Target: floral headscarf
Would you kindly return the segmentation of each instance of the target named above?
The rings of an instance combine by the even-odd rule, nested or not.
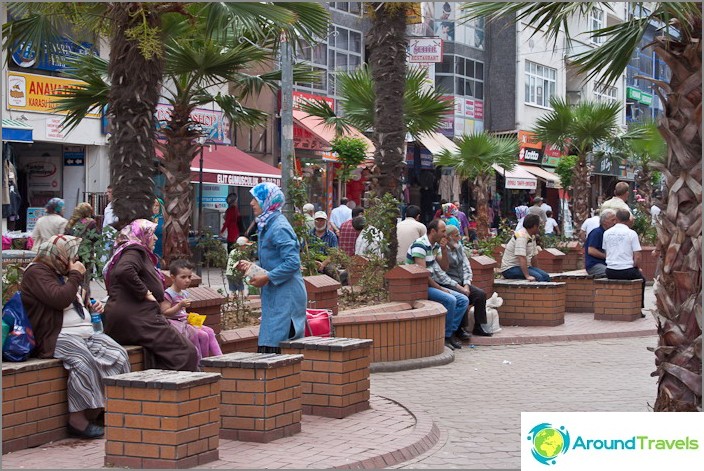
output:
[[[69,232],[79,221],[85,224],[89,218],[91,218],[93,214],[93,209],[91,205],[86,202],[82,202],[75,207],[73,214],[68,223],[66,227],[66,231]]]
[[[262,209],[262,213],[255,218],[260,233],[265,228],[270,218],[280,211],[285,203],[285,196],[279,187],[273,183],[269,182],[263,182],[252,188],[250,192],[257,201]]]
[[[37,254],[33,261],[46,265],[53,269],[59,275],[64,276],[68,274],[70,263],[78,257],[79,246],[82,239],[77,237],[66,235],[54,235],[49,240],[40,244],[36,250]]]
[[[452,203],[446,203],[442,205],[442,210],[443,216],[448,218],[453,217],[457,217],[458,215],[458,210],[457,206]]]
[[[159,207],[159,211],[155,214],[153,214],[152,219],[156,223],[159,219],[163,217],[163,215],[164,203],[162,199],[157,197],[156,199],[155,197],[155,203],[158,203]]]
[[[149,247],[152,237],[156,231],[157,223],[144,219],[136,219],[125,227],[117,234],[114,245],[115,251],[113,255],[106,265],[103,271],[104,280],[107,288],[109,283],[109,277],[110,273],[120,258],[125,249],[132,246],[138,245],[145,248],[159,276],[163,280],[163,274],[156,268],[158,260]]]

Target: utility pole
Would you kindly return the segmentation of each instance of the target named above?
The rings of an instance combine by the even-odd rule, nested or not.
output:
[[[281,154],[282,190],[286,198],[286,204],[283,210],[287,216],[291,215],[294,211],[293,204],[289,195],[289,191],[294,174],[293,167],[294,150],[293,145],[293,99],[292,95],[293,89],[293,57],[292,48],[288,38],[282,32],[280,45],[281,71],[282,75],[281,82],[281,107],[280,111],[281,127],[281,141],[280,146]]]

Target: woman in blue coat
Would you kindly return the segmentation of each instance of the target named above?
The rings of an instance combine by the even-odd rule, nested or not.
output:
[[[262,315],[258,343],[258,353],[280,353],[279,342],[304,337],[307,297],[301,270],[299,242],[290,224],[281,211],[285,201],[283,193],[275,184],[267,182],[257,185],[249,191],[253,196],[251,203],[258,230],[258,252],[259,264],[267,273],[251,276],[249,284],[261,288],[261,303]],[[251,263],[243,261],[238,266],[239,270],[246,271]]]

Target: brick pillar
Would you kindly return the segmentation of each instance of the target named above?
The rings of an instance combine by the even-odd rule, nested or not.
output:
[[[151,468],[192,468],[219,459],[218,449],[219,441],[220,415],[219,411],[220,399],[219,375],[210,373],[182,372],[151,369],[104,378],[106,389],[106,423],[105,465],[112,467]]]
[[[555,282],[562,282],[566,283],[566,303],[565,308],[566,312],[589,313],[594,312],[594,276],[586,274],[562,274],[553,276],[551,280]]]
[[[332,310],[334,315],[338,315],[338,295],[337,290],[342,286],[339,282],[326,275],[316,275],[312,276],[304,277],[305,284],[308,300],[308,308],[315,309],[328,309]]]
[[[595,289],[594,312],[594,319],[599,320],[622,321],[635,321],[641,317],[641,304],[642,284],[641,280],[622,280],[596,279],[594,282]]]
[[[220,407],[221,423],[220,437],[227,439],[265,443],[284,437],[293,435],[301,431],[301,363],[304,355],[284,355],[237,352],[215,357],[204,358],[201,363],[207,372],[222,374]]]
[[[366,266],[368,262],[368,258],[359,255],[355,255],[351,258],[350,265],[348,270],[349,284],[352,285],[357,285],[360,280],[362,276],[363,271]]]
[[[652,253],[655,247],[651,246],[643,246],[640,252],[641,256],[641,267],[643,275],[647,281],[654,281],[656,269],[659,257],[658,255],[653,255]]]
[[[473,274],[472,285],[485,291],[488,298],[493,294],[494,276],[494,268],[498,265],[496,261],[490,257],[482,255],[469,257],[470,264]]]
[[[205,286],[202,287],[188,288],[189,296],[191,300],[191,305],[188,309],[189,312],[193,312],[207,316],[204,322],[204,325],[211,327],[217,335],[221,332],[221,309],[226,300],[225,296],[222,295],[213,289]]]
[[[387,282],[389,297],[389,301],[396,302],[405,302],[412,303],[418,300],[424,299],[428,299],[427,295],[429,272],[427,269],[414,264],[408,265],[398,265],[386,273],[385,278]]]
[[[583,256],[584,248],[575,241],[571,241],[566,244],[570,251],[564,256],[562,270],[567,271],[579,270],[584,269],[584,263]]]
[[[370,366],[372,339],[335,338],[308,337],[298,340],[281,342],[282,353],[293,354],[302,353],[304,357],[301,370],[302,404],[304,414],[315,415],[334,418],[343,418],[360,411],[369,409],[370,387]]]
[[[554,248],[547,248],[539,252],[533,259],[531,263],[532,265],[549,273],[559,273],[563,271],[562,265],[565,257],[565,254],[559,250]]]

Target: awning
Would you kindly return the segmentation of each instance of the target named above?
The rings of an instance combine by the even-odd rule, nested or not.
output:
[[[222,145],[220,146],[208,146],[203,148],[203,182],[244,187],[252,187],[262,182],[271,182],[281,185],[281,171],[277,168],[265,163],[235,147]],[[198,153],[191,163],[191,183],[199,183],[200,154]],[[162,158],[161,152],[157,149],[157,157]]]
[[[331,143],[336,136],[334,127],[326,125],[322,118],[309,115],[304,111],[300,110],[293,110],[294,128],[294,147],[297,149],[319,151],[330,151]],[[344,135],[361,139],[366,143],[368,156],[372,156],[374,152],[374,146],[371,140],[354,128],[350,128]]]
[[[12,142],[33,143],[33,128],[21,121],[9,119],[2,119],[2,142]]]
[[[546,182],[548,188],[561,188],[560,177],[554,173],[537,166],[523,165],[518,164],[517,166],[526,171],[534,175],[542,180]]]
[[[492,166],[496,172],[504,176],[505,180],[504,189],[537,189],[537,180],[534,175],[522,169],[520,165],[516,165],[511,171],[505,169],[494,163]]]
[[[433,132],[420,134],[419,139],[423,146],[427,148],[434,156],[438,156],[443,153],[444,149],[457,154],[458,149],[455,143],[441,133]]]

